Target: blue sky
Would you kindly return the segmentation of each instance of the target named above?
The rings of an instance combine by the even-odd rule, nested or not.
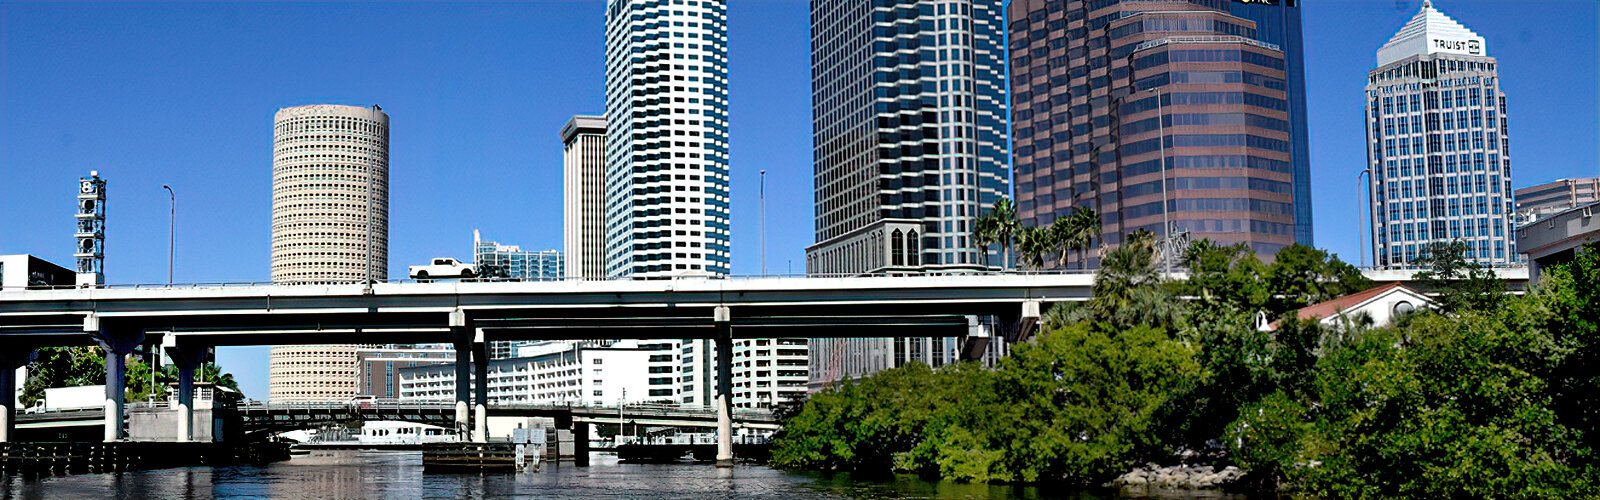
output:
[[[570,115],[603,110],[603,0],[476,4],[262,3],[0,3],[0,253],[30,253],[69,265],[75,181],[93,168],[109,180],[108,280],[114,283],[157,283],[165,280],[167,199],[161,185],[169,182],[179,194],[177,282],[267,281],[269,273],[272,114],[280,107],[311,103],[380,104],[392,116],[391,276],[401,276],[405,265],[436,256],[470,257],[471,230],[479,227],[487,238],[544,250],[561,246],[560,127]],[[768,270],[774,273],[803,270],[804,247],[812,241],[808,4],[803,0],[732,0],[730,11],[731,138],[735,274],[758,273],[757,171],[768,170]],[[1438,7],[1487,38],[1489,54],[1499,58],[1510,114],[1514,184],[1518,187],[1557,178],[1597,175],[1597,7],[1593,0],[1440,0]],[[1322,0],[1309,2],[1304,12],[1316,243],[1354,262],[1359,196],[1355,176],[1363,163],[1361,89],[1377,48],[1417,11],[1418,0]],[[266,348],[226,348],[219,358],[253,397],[265,397]]]

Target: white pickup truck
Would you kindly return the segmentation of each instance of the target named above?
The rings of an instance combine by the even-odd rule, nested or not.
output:
[[[409,274],[412,279],[423,280],[446,278],[473,278],[478,275],[476,265],[460,262],[453,258],[434,258],[429,265],[409,266]]]

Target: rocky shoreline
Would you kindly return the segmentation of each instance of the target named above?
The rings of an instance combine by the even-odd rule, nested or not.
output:
[[[1211,465],[1179,465],[1162,467],[1152,462],[1120,476],[1108,483],[1110,487],[1140,489],[1144,488],[1200,490],[1221,489],[1238,481],[1245,476],[1245,471],[1233,466],[1228,466],[1219,470]]]

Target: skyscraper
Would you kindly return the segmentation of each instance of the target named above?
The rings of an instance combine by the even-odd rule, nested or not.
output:
[[[807,249],[807,272],[816,274],[977,270],[1000,262],[994,249],[980,248],[972,239],[974,221],[1010,190],[1005,155],[1005,83],[1001,0],[912,1],[811,0],[815,232],[816,243]]]
[[[1103,244],[1117,246],[1125,235],[1141,228],[1163,236],[1169,227],[1224,244],[1245,243],[1263,256],[1310,237],[1309,200],[1296,197],[1309,189],[1304,152],[1303,82],[1291,81],[1301,74],[1298,6],[1291,0],[1241,3],[1228,0],[1154,1],[1134,0],[1077,1],[1015,0],[1009,4],[1013,149],[1018,213],[1024,224],[1043,227],[1077,207],[1093,208],[1100,214]],[[1095,252],[1087,252],[1085,265],[1097,265]]]
[[[1305,82],[1305,70],[1300,0],[1232,0],[1228,7],[1232,15],[1256,22],[1255,39],[1278,46],[1283,53],[1286,73],[1285,84],[1290,132],[1291,161],[1293,172],[1293,202],[1295,215],[1294,234],[1296,243],[1314,247],[1310,163]]]
[[[726,275],[730,272],[729,205],[727,9],[725,0],[608,0],[606,12],[605,266],[607,277],[653,277],[692,274]]]
[[[1377,68],[1369,72],[1366,90],[1366,142],[1369,155],[1372,251],[1377,267],[1411,267],[1435,243],[1464,242],[1468,259],[1484,265],[1507,265],[1520,260],[1515,246],[1514,211],[1505,97],[1500,88],[1496,60],[1488,55],[1484,39],[1424,1],[1421,10],[1377,51]]]
[[[812,0],[810,4],[814,149],[815,244],[807,248],[807,272],[813,274],[912,273],[932,271],[974,271],[1001,264],[996,248],[983,248],[972,239],[975,221],[1010,191],[1005,152],[1005,88],[1002,1]],[[812,338],[808,351],[811,386],[815,387],[918,360],[936,366],[958,359],[957,339]]]
[[[731,272],[728,117],[727,7],[725,0],[608,0],[606,12],[605,268],[606,277],[660,277],[680,275],[725,275]],[[672,352],[681,362],[676,398],[685,405],[709,405],[715,385],[713,341],[704,339],[684,340]]]
[[[567,259],[566,277],[605,278],[605,202],[604,198],[605,166],[605,117],[577,115],[567,122],[560,134],[564,147],[564,253]]]
[[[388,165],[389,116],[377,106],[369,108],[335,105],[311,105],[283,108],[275,114],[273,174],[272,279],[277,284],[327,284],[385,280],[387,263]],[[343,401],[357,394],[360,385],[356,345],[328,345],[324,346],[273,346],[269,356],[269,394],[272,402]]]

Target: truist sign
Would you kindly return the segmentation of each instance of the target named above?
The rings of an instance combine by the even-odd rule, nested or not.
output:
[[[1481,39],[1456,39],[1430,38],[1428,41],[1429,52],[1440,52],[1473,55],[1483,55],[1483,44]]]

